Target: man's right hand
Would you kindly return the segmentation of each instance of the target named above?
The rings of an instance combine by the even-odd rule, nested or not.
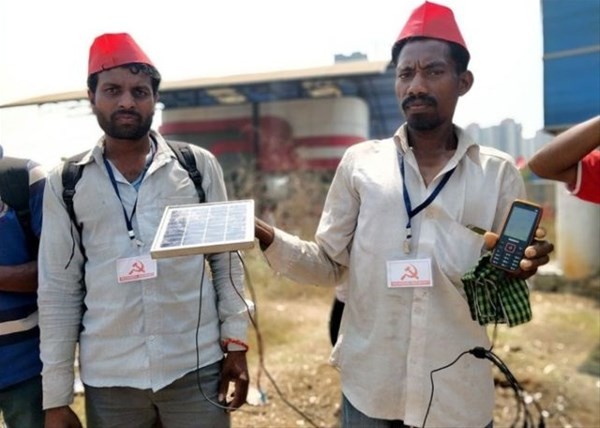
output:
[[[72,409],[68,406],[63,406],[61,407],[53,408],[45,410],[45,428],[82,428],[82,425],[78,417]]]
[[[255,216],[255,237],[258,239],[261,249],[264,250],[273,242],[275,233],[273,227],[269,225],[269,224]]]

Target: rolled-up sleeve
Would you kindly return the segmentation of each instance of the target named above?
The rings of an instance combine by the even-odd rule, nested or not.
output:
[[[336,172],[328,193],[314,242],[305,241],[276,228],[274,241],[264,252],[267,261],[274,270],[297,282],[328,286],[336,286],[346,277],[350,256],[350,248],[356,227],[360,204],[360,200],[353,184],[353,155],[346,152]]]

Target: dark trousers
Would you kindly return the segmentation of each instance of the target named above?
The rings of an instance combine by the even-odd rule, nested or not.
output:
[[[39,375],[30,379],[0,390],[0,411],[8,428],[43,428],[44,424],[44,417],[42,407],[42,389],[41,376]]]
[[[230,427],[230,415],[217,404],[218,386],[220,375],[220,361],[187,374],[159,391],[145,390],[127,387],[85,387],[87,424],[88,428],[101,428],[105,427],[122,428],[226,428]]]

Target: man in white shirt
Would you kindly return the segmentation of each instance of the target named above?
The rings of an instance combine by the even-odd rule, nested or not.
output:
[[[196,146],[188,145],[202,179],[203,198],[171,147],[160,134],[150,129],[158,95],[160,75],[147,56],[127,33],[100,35],[90,47],[88,78],[88,97],[104,134],[77,164],[83,168],[72,201],[76,217],[72,222],[63,199],[62,164],[50,172],[44,200],[44,226],[48,232],[42,235],[39,260],[40,270],[39,303],[43,376],[43,403],[47,428],[82,426],[72,410],[75,348],[78,341],[81,378],[85,387],[87,427],[196,427],[200,423],[208,427],[227,427],[230,423],[229,411],[237,409],[245,403],[249,380],[246,362],[247,307],[242,297],[244,288],[241,264],[236,256],[227,253],[187,256],[155,260],[150,257],[150,248],[165,207],[172,205],[225,201],[227,197],[221,168],[213,154]],[[228,392],[230,381],[234,384],[233,399]]]
[[[349,148],[343,157],[330,187],[314,242],[306,242],[257,220],[256,235],[272,268],[300,282],[334,286],[346,280],[347,291],[341,331],[332,354],[332,362],[340,368],[343,397],[342,422],[343,427],[389,427],[422,426],[427,415],[427,427],[484,427],[493,424],[494,388],[490,363],[468,354],[446,370],[436,372],[433,400],[429,403],[432,392],[429,373],[450,363],[462,353],[476,347],[489,348],[490,344],[484,327],[471,319],[461,277],[479,261],[484,249],[483,239],[465,226],[471,224],[486,230],[498,231],[512,201],[525,195],[524,183],[512,159],[505,153],[478,145],[452,122],[458,98],[468,92],[474,78],[468,68],[469,54],[450,8],[427,2],[413,12],[392,48],[392,59],[396,67],[396,94],[406,121],[390,139],[365,141]],[[544,241],[538,241],[528,248],[517,277],[527,278],[535,273],[538,266],[547,263],[553,245]]]

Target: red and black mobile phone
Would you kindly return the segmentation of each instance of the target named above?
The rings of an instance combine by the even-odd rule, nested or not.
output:
[[[495,267],[511,272],[519,270],[519,263],[524,255],[525,248],[530,245],[534,238],[542,213],[542,209],[539,205],[523,200],[515,200],[512,204],[497,243],[493,250],[490,262]]]

